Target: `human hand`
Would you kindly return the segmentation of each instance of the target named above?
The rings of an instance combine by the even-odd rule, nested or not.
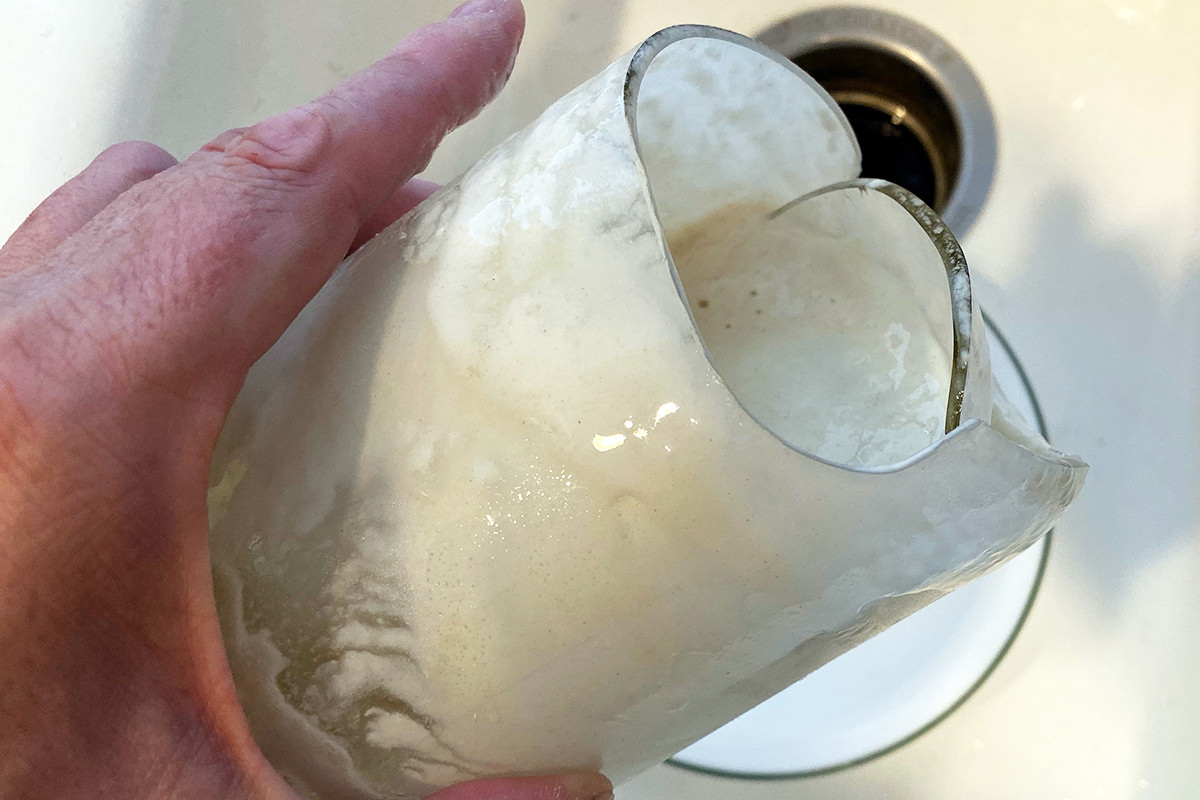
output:
[[[519,0],[481,0],[408,37],[390,55],[313,102],[245,129],[225,132],[182,163],[148,143],[127,143],[111,148],[44,202],[0,250],[0,713],[0,796],[15,798],[296,798],[252,742],[226,663],[212,597],[206,510],[206,480],[216,436],[250,366],[268,349],[346,254],[429,194],[430,185],[412,180],[445,132],[474,115],[503,86],[524,26]],[[479,781],[438,792],[440,800],[589,800],[612,790],[606,778],[590,774]]]

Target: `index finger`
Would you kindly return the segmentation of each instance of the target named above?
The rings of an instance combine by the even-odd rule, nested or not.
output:
[[[59,248],[44,268],[15,275],[3,288],[24,302],[58,303],[74,310],[45,331],[28,329],[31,348],[67,351],[66,337],[120,346],[113,360],[138,367],[140,379],[160,384],[217,380],[234,393],[246,369],[272,344],[344,257],[359,231],[402,183],[424,167],[444,133],[474,115],[501,88],[511,70],[525,20],[519,0],[476,0],[458,9],[451,17],[413,33],[381,61],[346,80],[319,99],[245,129],[224,134],[178,167],[127,190]]]
[[[404,182],[424,168],[444,134],[474,116],[501,88],[511,71],[523,25],[521,4],[504,0],[482,0],[462,5],[445,21],[420,29],[407,37],[391,53],[314,100],[202,147],[200,159],[233,168],[256,166],[270,170],[283,180],[309,179],[331,184],[345,193],[357,222],[361,223]],[[462,27],[473,28],[471,42],[465,42]]]

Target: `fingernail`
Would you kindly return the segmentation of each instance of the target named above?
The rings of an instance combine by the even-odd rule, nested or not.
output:
[[[448,18],[454,18],[489,13],[506,4],[509,0],[468,0],[449,13]]]

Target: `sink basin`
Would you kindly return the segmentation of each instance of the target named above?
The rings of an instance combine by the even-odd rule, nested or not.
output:
[[[664,797],[831,798],[1191,798],[1200,793],[1200,575],[1200,506],[1193,498],[1200,481],[1200,234],[1200,5],[1149,0],[1012,0],[1006,3],[891,0],[891,8],[935,30],[965,56],[992,103],[999,151],[990,195],[963,242],[982,303],[1011,342],[1032,379],[1057,446],[1086,455],[1093,467],[1086,490],[1058,529],[1038,598],[1012,647],[986,682],[946,719],[905,746],[867,763],[820,776],[780,781],[748,781],[698,774],[664,764],[619,789],[623,800]],[[0,107],[23,110],[0,117],[0,170],[7,188],[0,200],[0,236],[6,237],[38,200],[80,168],[104,145],[126,138],[150,138],[182,157],[223,128],[245,124],[307,98],[380,55],[404,32],[449,10],[451,2],[272,0],[81,0],[71,4],[15,4],[0,35]],[[429,177],[445,180],[653,30],[680,22],[705,22],[753,35],[814,4],[801,0],[666,0],[631,2],[531,1],[525,50],[505,95],[470,126],[452,135],[429,168]]]

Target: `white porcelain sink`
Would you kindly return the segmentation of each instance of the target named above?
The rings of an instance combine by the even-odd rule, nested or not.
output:
[[[1200,471],[1200,52],[1200,4],[1162,0],[892,0],[889,7],[934,29],[966,56],[991,100],[999,135],[999,159],[990,199],[963,243],[984,304],[1014,345],[1032,378],[1058,446],[1084,455],[1094,466],[1084,493],[1059,529],[1038,601],[1013,648],[982,688],[941,724],[895,752],[860,766],[815,778],[762,782],[714,778],[662,765],[620,789],[621,798],[813,798],[919,800],[1014,798],[1192,798],[1200,795]],[[306,98],[383,53],[403,32],[448,10],[452,2],[273,0],[77,0],[72,3],[1,0],[0,173],[0,238],[6,237],[35,203],[106,144],[126,138],[151,138],[181,157],[221,129],[244,124]],[[658,28],[680,22],[706,22],[752,34],[813,4],[802,0],[662,0],[624,3],[589,0],[531,0],[525,51],[507,93],[475,123],[452,137],[429,168],[432,178],[448,178],[563,93]]]

